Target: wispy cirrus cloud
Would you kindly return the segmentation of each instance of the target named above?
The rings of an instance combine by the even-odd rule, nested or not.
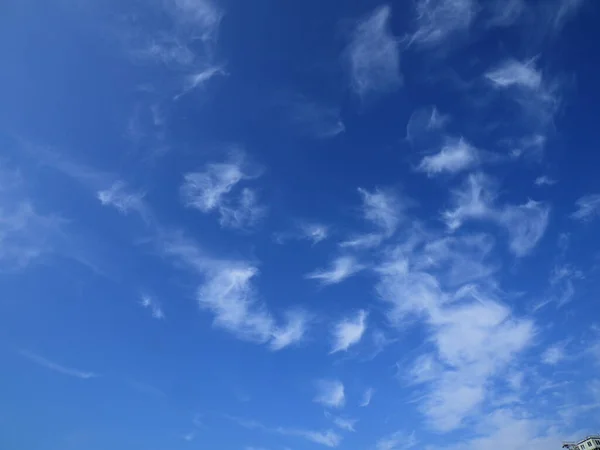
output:
[[[185,76],[183,86],[183,90],[178,94],[174,96],[174,100],[177,100],[192,90],[204,88],[209,82],[211,80],[218,76],[225,76],[229,74],[220,66],[209,66],[191,74]]]
[[[300,221],[291,231],[278,233],[275,234],[275,241],[281,244],[291,239],[305,240],[309,241],[314,245],[315,245],[327,239],[331,233],[331,227],[323,223],[306,221]]]
[[[405,210],[408,206],[407,202],[402,202],[396,194],[391,191],[376,189],[372,191],[359,187],[358,191],[362,198],[362,211],[364,219],[372,223],[383,232],[385,236],[389,236],[394,233],[397,227],[403,218]]]
[[[375,392],[376,391],[372,388],[367,388],[363,394],[363,395],[362,399],[359,405],[361,407],[366,407],[370,405],[373,396]]]
[[[312,272],[306,275],[306,278],[310,279],[314,279],[325,285],[337,284],[354,275],[365,268],[364,264],[359,263],[355,257],[351,256],[342,256],[333,260],[330,267],[327,269],[320,269]]]
[[[98,377],[99,375],[95,373],[83,371],[76,369],[64,366],[39,355],[35,353],[28,351],[23,350],[19,352],[19,354],[29,360],[41,366],[58,373],[69,376],[82,379],[89,379]]]
[[[278,321],[260,299],[253,282],[259,274],[258,268],[250,262],[239,260],[216,259],[200,249],[194,242],[180,235],[162,236],[159,242],[162,253],[173,258],[201,276],[202,280],[197,293],[197,299],[200,309],[212,312],[214,326],[225,330],[243,340],[268,345],[274,352],[298,343],[304,338],[310,323],[310,316],[298,309],[291,309],[286,312],[284,321]]]
[[[370,95],[389,92],[394,90],[400,86],[402,79],[400,73],[400,64],[399,41],[392,33],[390,25],[391,7],[386,5],[379,7],[358,22],[353,32],[351,40],[346,50],[352,89],[359,97],[364,98]]]
[[[255,190],[247,187],[239,188],[240,183],[255,179],[261,175],[261,169],[249,162],[243,151],[237,150],[232,152],[225,162],[206,164],[201,171],[184,174],[184,181],[181,187],[182,198],[186,206],[196,209],[204,213],[217,212],[222,227],[237,228],[245,228],[253,226],[264,216],[266,209],[259,202]]]
[[[14,271],[23,269],[54,250],[57,239],[62,238],[62,229],[65,221],[57,216],[41,213],[27,196],[24,190],[24,181],[19,171],[0,167],[0,271]]]
[[[522,148],[533,147],[543,148],[547,133],[552,124],[553,119],[560,103],[559,86],[558,81],[547,78],[537,66],[537,59],[532,59],[521,61],[509,57],[486,72],[483,78],[500,94],[498,100],[512,106],[516,105],[518,114],[514,118],[514,122],[524,134],[519,145],[522,149],[517,149],[517,155],[523,152]]]
[[[414,447],[418,444],[418,440],[417,440],[414,432],[408,433],[402,430],[400,430],[393,433],[378,440],[375,446],[375,450],[407,450]]]
[[[551,365],[555,365],[562,361],[566,357],[565,348],[567,344],[566,340],[552,345],[545,350],[542,354],[541,359],[544,364]]]
[[[174,0],[166,4],[171,4],[169,10],[175,17],[179,25],[189,26],[194,32],[194,36],[200,37],[202,41],[208,41],[215,40],[221,22],[224,16],[224,11],[220,8],[211,0]]]
[[[342,436],[332,430],[327,430],[321,431],[287,427],[270,427],[254,420],[249,420],[233,417],[227,417],[241,426],[250,429],[256,429],[268,433],[284,436],[298,437],[323,446],[332,447],[337,447],[342,441]]]
[[[589,194],[579,198],[576,202],[576,211],[571,214],[571,218],[584,222],[589,221],[595,218],[600,216],[600,194]]]
[[[158,319],[164,319],[165,315],[163,310],[159,302],[154,298],[148,295],[142,295],[139,304],[144,308],[150,310],[153,318]]]
[[[141,192],[134,192],[129,190],[123,181],[117,181],[108,188],[97,192],[97,197],[103,206],[111,206],[115,208],[123,214],[128,214],[131,212],[137,212],[143,217],[147,216],[148,211],[144,201],[145,193]]]
[[[317,384],[317,394],[313,401],[329,408],[342,408],[345,404],[345,391],[343,383],[338,380],[320,380]]]
[[[461,138],[459,139],[448,139],[438,153],[424,157],[417,167],[418,171],[427,173],[430,177],[443,173],[456,173],[470,169],[477,166],[481,160],[479,150],[470,144],[465,139]]]
[[[446,42],[457,34],[466,33],[469,29],[477,13],[477,4],[472,0],[417,0],[415,7],[416,7],[415,30],[410,37],[410,42],[423,46],[435,46]]]
[[[367,328],[367,321],[368,313],[364,310],[359,310],[355,317],[349,317],[342,320],[335,324],[333,330],[333,346],[330,353],[336,353],[340,351],[347,351],[352,346],[360,342]]]
[[[551,186],[557,183],[557,181],[556,180],[544,175],[537,177],[534,182],[535,185],[539,187],[546,186]]]
[[[454,191],[453,196],[454,209],[443,211],[443,218],[450,229],[457,230],[465,220],[489,220],[505,228],[509,237],[509,246],[512,252],[519,257],[527,255],[537,244],[542,237],[548,224],[550,208],[547,204],[530,200],[522,205],[512,205],[496,206],[496,184],[494,180],[481,173],[469,175],[463,187]]]
[[[480,273],[475,278],[458,281],[453,274],[462,261],[470,260],[472,251],[471,244],[448,247],[443,241],[447,236],[429,233],[405,236],[406,242],[401,241],[384,250],[385,260],[376,269],[379,279],[376,285],[377,296],[389,307],[386,314],[391,324],[403,328],[417,322],[425,327],[429,347],[416,357],[411,367],[401,372],[401,379],[410,385],[423,385],[426,392],[419,402],[419,408],[434,430],[447,432],[461,427],[466,419],[471,417],[481,409],[491,394],[490,383],[504,373],[532,343],[536,334],[536,327],[532,320],[515,316],[509,307],[498,296],[497,281],[493,276],[496,270],[484,259],[489,253],[489,240],[483,236],[474,238],[473,246],[480,255]],[[426,250],[431,243],[436,250]]]

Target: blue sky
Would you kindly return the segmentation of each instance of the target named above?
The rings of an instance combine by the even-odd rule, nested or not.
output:
[[[8,449],[176,449],[272,450],[334,448],[353,450],[468,449],[546,450],[599,429],[600,389],[599,246],[600,186],[597,135],[600,68],[597,56],[599,5],[590,0],[419,0],[384,3],[372,1],[110,0],[92,1],[8,1],[0,20],[0,149],[0,447]]]

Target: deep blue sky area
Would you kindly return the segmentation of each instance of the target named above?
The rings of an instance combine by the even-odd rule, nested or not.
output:
[[[600,154],[598,150],[600,5],[593,0],[244,1],[240,0],[9,0],[0,7],[0,446],[1,450],[187,450],[304,450],[330,448],[353,450],[548,450],[600,431],[600,301]]]

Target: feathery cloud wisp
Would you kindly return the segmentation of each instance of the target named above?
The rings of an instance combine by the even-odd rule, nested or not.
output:
[[[373,388],[367,388],[364,393],[363,396],[362,400],[359,405],[359,406],[363,407],[367,407],[370,404],[375,391]]]
[[[455,230],[461,226],[465,220],[489,220],[505,228],[509,237],[509,247],[516,256],[525,256],[536,246],[546,230],[549,218],[550,207],[544,203],[530,200],[526,204],[516,205],[506,205],[499,207],[495,205],[496,191],[494,180],[481,173],[469,176],[464,186],[453,193],[455,206],[454,210],[448,210],[443,213],[443,217],[450,229]]]
[[[549,365],[555,365],[557,364],[566,357],[565,348],[566,342],[560,342],[547,348],[542,354],[542,363]]]
[[[24,357],[37,364],[41,366],[61,374],[77,378],[85,379],[89,379],[94,378],[100,376],[92,372],[87,372],[63,366],[55,362],[49,360],[41,356],[31,352],[27,351],[20,351],[19,353]]]
[[[377,189],[370,192],[362,187],[357,189],[362,198],[363,203],[362,207],[364,218],[372,223],[384,232],[387,237],[393,234],[404,215],[404,211],[405,207],[394,193]]]
[[[392,9],[388,6],[381,6],[359,22],[356,27],[347,50],[351,81],[351,87],[358,96],[362,98],[368,95],[388,92],[396,89],[401,83],[399,45],[397,38],[391,33],[389,21]]]
[[[98,191],[97,197],[103,206],[111,206],[115,208],[123,214],[127,214],[133,211],[145,216],[147,212],[144,200],[145,194],[142,192],[129,192],[125,183],[121,181],[117,181],[108,189]]]
[[[309,323],[309,315],[298,310],[291,310],[286,313],[286,321],[281,323],[275,319],[265,304],[260,301],[253,283],[259,272],[257,267],[249,262],[214,259],[203,252],[191,241],[181,236],[164,236],[160,242],[162,251],[167,255],[175,258],[202,276],[202,283],[198,289],[197,298],[200,308],[209,311],[214,315],[213,324],[217,327],[224,329],[241,339],[262,344],[268,344],[272,350],[280,350],[301,341],[304,337]]]
[[[416,31],[411,35],[410,41],[423,46],[435,46],[447,41],[451,37],[456,34],[467,32],[472,22],[476,15],[476,3],[472,0],[418,0],[416,4]]]
[[[557,181],[544,175],[540,176],[535,179],[534,184],[539,187],[544,186],[551,186],[557,183]]]
[[[242,228],[254,225],[265,214],[265,208],[259,204],[256,192],[252,189],[245,187],[236,195],[236,188],[241,182],[253,179],[260,175],[260,169],[255,167],[248,163],[245,156],[240,150],[232,153],[226,162],[206,164],[203,171],[188,173],[184,175],[184,182],[181,187],[181,193],[186,206],[194,208],[204,213],[216,211],[220,217],[220,222],[223,227]]]
[[[306,278],[318,280],[321,284],[325,285],[338,284],[351,276],[364,269],[364,266],[357,261],[353,256],[343,256],[335,259],[332,263],[330,268],[317,270],[306,275]]]
[[[508,59],[495,68],[487,72],[485,76],[492,84],[499,88],[519,87],[519,88],[536,90],[540,88],[542,84],[542,74],[535,68],[533,60],[522,62],[512,59]]]
[[[417,170],[428,174],[430,177],[444,172],[452,173],[456,173],[475,167],[479,162],[478,150],[462,138],[456,140],[449,140],[438,153],[424,157],[418,166]]]
[[[140,304],[143,308],[150,309],[153,318],[158,319],[164,319],[165,315],[158,301],[151,297],[147,295],[142,295],[140,302]]]
[[[333,408],[340,408],[344,406],[345,402],[345,397],[344,386],[339,380],[322,380],[317,383],[318,393],[313,402],[319,403],[326,407]]]
[[[414,432],[409,434],[403,431],[397,431],[388,436],[384,437],[377,441],[375,448],[377,450],[407,450],[411,448],[416,446],[418,442],[415,436]]]
[[[581,221],[589,221],[595,217],[600,216],[600,194],[591,194],[580,197],[576,202],[577,210],[571,214],[571,218]]]
[[[334,326],[333,333],[334,342],[333,343],[333,347],[330,353],[335,353],[341,351],[347,351],[348,348],[360,342],[367,327],[366,320],[368,315],[366,311],[362,310],[359,310],[356,317],[343,319]]]

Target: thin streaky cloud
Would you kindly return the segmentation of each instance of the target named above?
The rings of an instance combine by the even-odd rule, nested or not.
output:
[[[276,351],[298,343],[302,341],[307,333],[311,320],[311,316],[303,311],[297,310],[295,311],[288,311],[286,314],[286,322],[284,325],[275,327],[272,331],[272,337],[269,345],[271,349]]]
[[[458,34],[467,32],[476,16],[477,10],[477,4],[472,0],[417,0],[415,7],[416,9],[415,30],[410,37],[410,42],[421,46],[428,47],[442,45]]]
[[[584,222],[589,221],[596,217],[600,217],[600,194],[589,194],[579,198],[576,202],[576,211],[571,214],[571,218]]]
[[[342,351],[347,351],[350,347],[359,343],[363,336],[367,328],[367,320],[368,314],[364,309],[357,312],[356,317],[348,317],[335,324],[333,330],[333,345],[330,353],[336,353]]]
[[[173,98],[177,100],[186,94],[193,90],[197,89],[204,88],[207,83],[214,78],[218,76],[225,76],[229,74],[222,68],[218,66],[213,66],[215,67],[210,67],[185,77],[183,90]]]
[[[344,256],[336,258],[328,269],[320,269],[312,272],[306,275],[306,278],[310,279],[314,279],[325,285],[331,285],[340,283],[364,269],[364,265],[360,264],[356,258],[352,256]]]
[[[392,34],[390,25],[391,7],[386,5],[376,9],[370,14],[358,22],[355,28],[350,42],[347,48],[347,55],[352,89],[359,97],[363,98],[369,95],[393,91],[401,85],[399,40]]]
[[[200,37],[205,42],[215,40],[221,22],[224,16],[224,11],[220,8],[211,0],[173,0],[173,2],[167,2],[167,4],[173,3],[169,10],[175,17],[180,25],[192,27],[194,36]]]
[[[29,351],[23,350],[19,351],[20,355],[37,364],[48,369],[64,375],[82,379],[89,379],[99,377],[97,373],[83,371],[61,365],[53,361],[47,359],[39,355]]]
[[[351,419],[337,416],[332,418],[332,422],[339,428],[342,430],[350,432],[354,432],[356,431],[355,426],[358,421],[358,419]]]

